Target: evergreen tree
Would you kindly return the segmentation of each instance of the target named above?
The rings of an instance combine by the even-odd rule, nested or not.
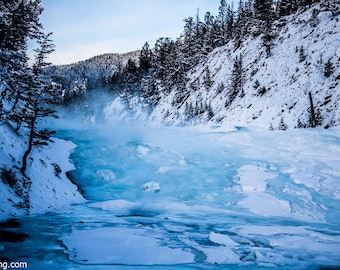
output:
[[[50,64],[46,62],[47,55],[54,51],[54,46],[49,38],[51,34],[43,35],[37,40],[40,46],[36,51],[35,63],[32,68],[32,72],[27,77],[27,88],[23,99],[25,106],[22,115],[25,126],[28,130],[28,144],[22,159],[22,166],[20,170],[23,175],[25,175],[27,164],[27,160],[32,150],[33,146],[47,145],[50,140],[51,135],[55,133],[55,131],[51,131],[44,128],[39,130],[38,123],[39,119],[46,117],[56,117],[55,112],[51,107],[51,105],[55,104],[55,90],[49,78],[45,73],[44,68]]]
[[[278,129],[279,130],[287,130],[288,128],[288,127],[284,122],[283,118],[282,116],[279,124]]]
[[[272,22],[273,18],[273,0],[255,0],[254,4],[254,8],[255,16],[256,18],[269,24]]]
[[[213,82],[211,76],[210,70],[208,66],[205,69],[205,73],[203,77],[203,82],[206,89],[206,90],[210,90],[211,86],[212,88]]]
[[[298,1],[294,0],[281,0],[279,4],[279,15],[284,16],[291,14],[296,11],[298,7],[296,2]]]
[[[309,120],[309,127],[313,127],[312,128],[322,125],[322,116],[318,107],[317,109],[314,105],[312,94],[313,93],[309,92],[309,96],[310,106],[309,111],[310,115]]]
[[[216,19],[220,34],[218,38],[218,46],[222,46],[224,45],[232,38],[233,34],[234,18],[234,14],[232,8],[227,4],[226,0],[221,0],[220,3],[219,9],[219,13]]]
[[[334,71],[334,65],[331,61],[331,59],[329,59],[326,63],[324,67],[324,76],[326,77],[330,77],[331,75]]]
[[[305,61],[306,57],[304,48],[302,45],[299,50],[299,62],[301,62]]]
[[[340,0],[321,0],[321,6],[326,10],[331,11],[334,16],[340,13]]]
[[[39,129],[38,126],[40,117],[54,116],[54,111],[50,106],[54,101],[55,89],[45,72],[47,67],[46,56],[54,50],[53,45],[50,39],[50,34],[45,35],[42,31],[42,26],[39,20],[42,9],[40,0],[9,0],[7,1],[0,1],[0,72],[1,86],[4,86],[1,95],[2,112],[0,114],[3,119],[4,112],[7,118],[2,120],[8,123],[16,124],[16,131],[27,137],[27,148],[22,158],[22,166],[19,171],[25,176],[25,172],[27,167],[27,159],[34,145],[46,145],[54,132],[46,129]],[[27,43],[29,39],[36,40],[39,46],[36,52],[35,62],[31,68],[28,64],[27,49]],[[29,186],[28,182],[24,179],[22,183],[22,188],[27,190]],[[3,107],[4,102],[7,104],[5,110]]]
[[[124,69],[123,75],[125,82],[130,83],[136,82],[134,81],[136,80],[138,73],[138,69],[136,63],[133,59],[129,58],[126,65]]]
[[[259,31],[263,34],[262,38],[263,42],[263,46],[264,44],[268,57],[271,53],[271,49],[273,45],[273,40],[275,36],[272,27],[273,22],[276,16],[273,7],[273,0],[255,0],[254,5],[254,11],[255,17],[258,21],[258,25]]]
[[[242,54],[240,56],[235,58],[232,72],[231,79],[231,90],[229,96],[229,104],[235,99],[238,94],[244,95],[243,84],[244,84],[245,76],[243,68]]]
[[[25,0],[10,0],[6,1],[0,1],[0,78],[4,87],[1,94],[1,99],[12,105],[10,111],[3,111],[6,109],[2,107],[2,115],[8,116],[12,119],[21,120],[15,116],[14,111],[18,110],[17,106],[20,106],[19,101],[24,92],[26,76],[29,72],[27,52],[27,40],[36,38],[40,35],[42,26],[39,22],[39,16],[42,12],[42,8],[39,0],[35,1]]]
[[[183,38],[183,44],[181,47],[182,52],[184,56],[184,58],[185,64],[188,69],[197,64],[196,55],[198,54],[197,50],[196,41],[196,35],[195,28],[196,30],[195,23],[193,17],[189,17],[184,20],[185,22]]]
[[[152,53],[152,52],[148,43],[147,41],[143,46],[141,52],[140,51],[139,62],[139,66],[141,70],[145,70],[146,72],[150,67],[151,69]]]
[[[215,94],[219,94],[222,93],[225,89],[224,83],[222,82],[220,82],[217,87],[217,93]]]
[[[209,11],[205,14],[203,28],[204,30],[202,31],[203,37],[203,53],[206,54],[212,51],[216,46],[215,42],[216,36],[216,30],[214,22],[214,16],[211,15]]]
[[[207,106],[206,104],[206,109],[208,120],[212,119],[214,117],[214,113],[212,109],[210,102]]]
[[[170,57],[169,57],[172,50],[172,46],[174,45],[173,40],[169,38],[161,38],[156,41],[156,42],[154,50],[154,55],[153,68],[155,72],[154,74],[156,79],[161,79],[159,80],[165,81],[166,77],[168,73],[168,68],[169,68],[171,64],[169,60]]]

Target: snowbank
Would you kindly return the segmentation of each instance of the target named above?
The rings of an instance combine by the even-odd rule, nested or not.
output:
[[[28,193],[29,196],[30,214],[40,214],[66,207],[71,204],[81,203],[85,201],[79,192],[76,186],[70,182],[65,173],[74,168],[69,159],[70,151],[75,147],[74,143],[54,138],[52,143],[45,147],[39,148],[34,148],[29,158],[27,171],[26,172],[32,183]],[[24,153],[26,144],[22,137],[18,136],[8,125],[0,125],[0,153],[0,170],[9,169],[13,166],[20,167],[23,153]],[[22,200],[8,184],[0,180],[0,187],[2,195],[0,198],[0,221],[9,218],[26,214],[28,210],[20,207]]]

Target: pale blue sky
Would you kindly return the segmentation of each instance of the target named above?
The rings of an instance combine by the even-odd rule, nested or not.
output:
[[[41,17],[41,21],[43,24],[46,32],[53,32],[52,38],[56,46],[56,50],[49,58],[53,64],[64,64],[71,63],[89,58],[95,55],[106,53],[122,53],[127,52],[141,48],[147,40],[152,48],[156,41],[160,37],[165,37],[178,38],[182,32],[184,24],[183,19],[196,14],[198,8],[199,8],[201,20],[206,12],[210,11],[213,15],[217,15],[220,0],[42,0],[44,11]]]

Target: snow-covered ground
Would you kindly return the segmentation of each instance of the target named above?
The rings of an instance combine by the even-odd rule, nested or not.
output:
[[[74,169],[73,165],[69,160],[70,153],[75,146],[72,142],[54,138],[54,142],[45,147],[38,148],[34,148],[29,158],[28,168],[26,172],[32,183],[29,192],[29,197],[30,205],[29,214],[40,214],[64,208],[73,203],[81,203],[85,201],[74,184],[72,184],[66,176],[67,171]],[[22,137],[18,135],[7,125],[0,125],[0,169],[11,169],[12,166],[20,167],[26,144]],[[1,196],[0,197],[0,220],[3,220],[27,214],[27,210],[17,206],[23,199],[18,197],[10,186],[2,181],[0,181]],[[62,170],[56,176],[56,168]]]
[[[258,269],[270,267],[283,267],[280,269],[316,269],[323,266],[339,266],[340,240],[339,222],[340,192],[340,129],[308,129],[285,131],[266,131],[222,126],[181,128],[131,128],[115,126],[107,127],[75,130],[59,130],[59,137],[71,140],[79,146],[72,151],[71,158],[76,167],[70,174],[80,187],[89,201],[84,204],[71,206],[63,213],[21,219],[22,228],[31,238],[19,244],[5,244],[2,254],[7,256],[9,250],[18,250],[10,256],[25,255],[25,250],[31,250],[27,260],[34,266],[47,266],[51,269],[69,268],[76,269],[127,269],[133,265],[142,268],[166,269],[198,267],[202,269],[244,267],[248,269]],[[67,255],[60,244],[59,239],[66,246]],[[34,229],[39,225],[39,233]]]

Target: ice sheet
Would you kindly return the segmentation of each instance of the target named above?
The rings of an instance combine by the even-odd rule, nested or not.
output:
[[[172,248],[162,245],[162,240],[159,235],[155,235],[143,229],[121,228],[101,228],[85,231],[75,231],[68,235],[61,238],[67,246],[69,251],[69,255],[71,260],[84,264],[113,264],[136,265],[152,265],[163,264],[161,265],[190,263],[194,261],[194,255],[188,251],[183,250],[180,248]]]
[[[87,194],[92,198],[85,210],[95,214],[84,214],[86,227],[77,226],[61,239],[66,243],[71,260],[85,264],[98,263],[149,264],[183,264],[191,263],[220,267],[238,266],[271,267],[281,266],[307,268],[314,265],[334,266],[340,263],[338,258],[340,242],[338,229],[340,217],[338,196],[340,189],[338,184],[340,172],[336,165],[340,160],[340,133],[336,130],[304,130],[280,132],[248,131],[250,130],[219,132],[218,126],[213,129],[182,129],[172,128],[140,130],[141,137],[117,142],[104,139],[87,143],[85,149],[77,148],[73,157],[79,165],[75,173]],[[109,174],[106,168],[114,173],[115,178],[109,181],[102,177],[98,177],[98,171],[105,175]],[[102,252],[92,252],[89,247],[84,246],[85,241]],[[123,258],[123,253],[131,254],[131,259]],[[138,249],[143,249],[142,255],[138,256]],[[110,245],[118,242],[119,247]],[[130,239],[129,244],[124,239]]]

